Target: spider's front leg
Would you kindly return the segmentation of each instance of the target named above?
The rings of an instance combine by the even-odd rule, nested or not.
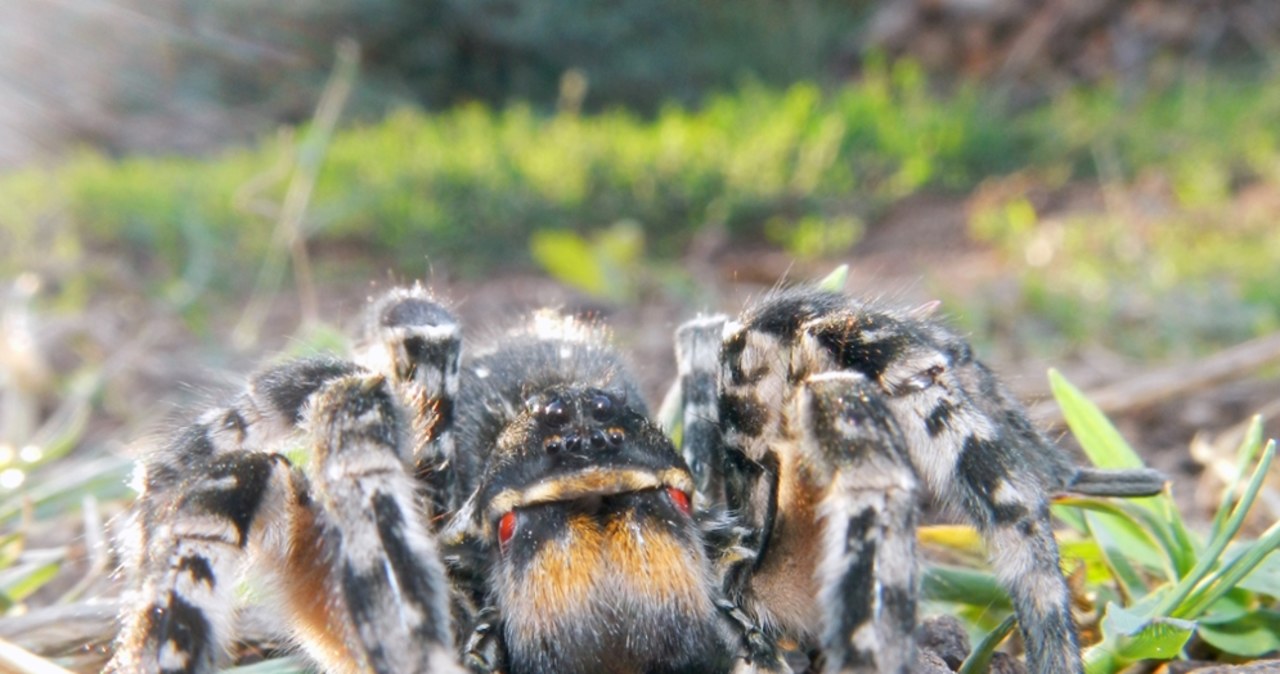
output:
[[[408,411],[411,443],[408,451],[415,475],[424,485],[430,498],[431,516],[438,517],[456,511],[469,493],[469,478],[477,472],[476,457],[456,452],[455,425],[455,404],[459,389],[461,348],[461,332],[454,316],[418,284],[410,288],[396,288],[386,294],[370,311],[358,360],[374,371],[388,373]]]
[[[325,541],[328,563],[326,585],[314,589],[333,592],[325,632],[355,638],[353,671],[398,672],[456,672],[448,612],[449,588],[436,547],[419,518],[415,498],[416,485],[410,474],[396,418],[395,402],[381,377],[351,377],[329,385],[314,403],[312,425],[315,449],[316,530]]]
[[[770,638],[783,637],[820,652],[825,672],[908,672],[913,664],[917,573],[915,554],[916,478],[902,435],[876,386],[859,373],[830,367],[815,350],[820,348],[790,325],[785,340],[756,324],[729,323],[721,316],[686,323],[677,333],[677,355],[684,412],[684,454],[694,470],[702,498],[723,505],[735,523],[717,558],[727,594],[746,611],[744,627],[761,624]],[[769,658],[757,656],[762,667],[773,666]]]
[[[901,432],[874,386],[858,373],[836,372],[814,375],[802,384],[795,399],[792,417],[799,438],[792,479],[800,489],[817,498],[816,513],[821,530],[815,577],[823,625],[820,639],[826,671],[884,674],[910,671],[914,661],[917,571],[915,540],[917,502],[916,479]]]
[[[437,377],[417,386],[420,396],[410,399],[410,424],[402,423],[397,394],[412,387],[403,380],[427,368],[456,373],[456,343],[452,365],[418,339],[441,323],[427,305],[401,306],[422,297],[400,297],[384,306],[382,326],[402,339],[386,348],[414,359],[404,367],[388,367],[393,380],[343,361],[320,359],[296,361],[262,372],[232,407],[205,416],[144,465],[145,490],[139,501],[138,588],[124,613],[125,627],[108,671],[118,673],[200,673],[213,671],[231,641],[236,579],[243,570],[273,578],[281,590],[281,608],[290,636],[305,648],[326,672],[456,672],[449,615],[450,587],[422,514],[413,467],[416,458],[446,456],[435,444],[447,427],[448,381]],[[311,452],[306,471],[294,467],[273,448],[301,440]],[[432,432],[424,443],[411,442],[425,431]]]

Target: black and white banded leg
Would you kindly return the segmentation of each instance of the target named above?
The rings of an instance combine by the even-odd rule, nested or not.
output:
[[[995,573],[1012,598],[1026,645],[1028,669],[1035,674],[1081,672],[1078,642],[1049,517],[1048,497],[1059,491],[1118,496],[1145,496],[1161,490],[1163,478],[1154,471],[1107,471],[1078,468],[1030,423],[1021,405],[972,354],[966,341],[927,317],[933,308],[897,312],[817,289],[802,287],[776,291],[747,309],[739,320],[701,319],[682,328],[677,347],[685,407],[685,454],[702,484],[723,484],[722,504],[734,521],[733,553],[720,556],[726,593],[774,636],[829,652],[828,670],[899,671],[910,667],[916,569],[911,560],[916,487],[970,519],[986,539]],[[855,443],[847,433],[892,422],[899,431]],[[705,404],[707,381],[714,381],[716,405]],[[876,629],[858,630],[876,610]],[[875,575],[878,563],[884,572],[903,571],[899,577]],[[713,373],[706,372],[712,352],[719,362]],[[848,572],[857,566],[872,570],[870,576]],[[910,600],[888,599],[901,590]],[[822,558],[810,569],[803,560]],[[821,551],[808,540],[822,539]],[[881,644],[898,644],[888,653]]]
[[[226,650],[232,633],[236,580],[245,560],[247,546],[264,538],[266,526],[256,516],[265,508],[280,508],[288,497],[291,475],[286,461],[276,455],[231,450],[216,457],[207,456],[207,438],[190,431],[177,438],[168,450],[189,455],[197,474],[166,493],[151,496],[138,519],[151,523],[141,540],[140,565],[143,575],[137,590],[127,600],[132,606],[118,639],[116,654],[106,671],[113,674],[157,674],[211,672]]]
[[[1077,634],[1070,610],[1070,591],[1063,576],[1049,515],[1048,496],[1069,480],[1075,469],[1065,455],[1034,430],[1020,405],[972,354],[967,342],[937,324],[920,320],[909,313],[894,314],[856,305],[832,312],[805,327],[813,342],[824,347],[834,362],[872,378],[903,432],[911,463],[926,488],[939,502],[963,513],[983,535],[995,574],[1012,599],[1024,639],[1028,669],[1037,674],[1069,674],[1082,672]]]
[[[461,331],[455,317],[420,284],[409,288],[394,288],[372,307],[365,329],[364,342],[356,360],[374,371],[388,373],[408,411],[414,445],[408,449],[416,477],[424,483],[431,498],[431,515],[437,518],[458,508],[467,495],[467,484],[457,477],[476,474],[475,457],[459,455],[456,450],[455,429],[455,405],[459,387],[461,348]]]
[[[448,610],[449,586],[435,545],[416,514],[415,489],[396,416],[395,402],[381,377],[356,377],[342,379],[326,387],[313,404],[311,429],[314,445],[316,512],[322,515],[321,533],[328,541],[329,581],[339,593],[330,609],[335,611],[342,632],[355,636],[354,670],[384,673],[461,671],[455,664]]]
[[[960,508],[976,526],[986,542],[993,571],[1012,599],[1024,640],[1028,670],[1035,673],[1082,672],[1077,635],[1070,609],[1070,593],[1062,571],[1048,507],[1048,492],[1052,490],[1025,470],[1025,460],[1001,429],[978,415],[974,406],[964,406],[952,412],[951,432],[942,431],[928,441],[918,437],[911,445],[916,464],[934,472],[924,474],[925,481],[941,502]],[[915,419],[923,426],[929,417]]]
[[[915,540],[917,503],[916,480],[901,433],[875,388],[858,373],[836,372],[811,376],[796,399],[800,454],[806,475],[799,477],[815,488],[822,541],[816,571],[823,624],[820,642],[825,672],[856,672],[866,674],[898,674],[911,671],[914,661],[917,571]]]
[[[679,393],[682,411],[682,452],[695,478],[698,497],[713,503],[718,502],[724,498],[721,434],[719,411],[718,376],[720,365],[721,344],[726,321],[722,314],[690,321],[679,327],[676,333],[675,344]]]
[[[109,673],[210,673],[225,658],[236,601],[234,587],[245,568],[263,569],[281,589],[282,618],[295,638],[326,672],[461,672],[455,663],[449,616],[449,587],[437,550],[422,520],[405,429],[393,388],[382,376],[341,360],[300,360],[262,372],[232,407],[212,413],[188,429],[145,464],[138,519],[140,531],[137,567],[145,574],[132,598]],[[301,441],[310,452],[307,468],[295,467],[274,450]],[[423,393],[437,410],[447,395],[439,390]]]

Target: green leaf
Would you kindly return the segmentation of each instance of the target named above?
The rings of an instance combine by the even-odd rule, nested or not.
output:
[[[1235,587],[1280,598],[1280,551],[1272,551],[1246,576]],[[1226,564],[1231,565],[1239,555],[1248,550],[1243,546],[1228,553]]]
[[[590,294],[600,296],[608,292],[609,286],[605,271],[589,243],[576,233],[560,230],[543,230],[533,233],[530,242],[531,253],[536,262],[556,279]]]
[[[1107,498],[1070,496],[1056,500],[1060,506],[1073,506],[1080,509],[1081,516],[1095,515],[1087,521],[1090,531],[1105,526],[1107,536],[1118,541],[1123,554],[1152,571],[1164,570],[1171,580],[1176,580],[1179,576],[1172,571],[1176,567],[1177,543],[1171,539],[1165,523],[1159,521],[1154,513],[1121,500]]]
[[[842,264],[816,283],[816,285],[819,289],[837,292],[843,292],[847,282],[849,271],[849,264]]]
[[[1017,623],[1015,616],[1011,615],[1004,619],[996,628],[988,633],[975,647],[958,670],[958,674],[979,674],[988,671],[991,658],[997,648],[1009,634]]]
[[[1143,462],[1106,417],[1082,392],[1069,382],[1056,369],[1051,369],[1048,374],[1053,394],[1061,408],[1066,422],[1088,457],[1097,467],[1119,469],[1144,467]]]
[[[1051,503],[1051,511],[1053,515],[1076,531],[1082,533],[1086,532],[1086,525],[1083,517],[1083,513],[1074,508],[1063,504],[1063,501],[1072,499],[1073,497],[1059,495],[1054,497]]]
[[[1086,651],[1084,655],[1086,671],[1090,674],[1110,674],[1131,663],[1143,660],[1165,660],[1176,657],[1195,631],[1196,623],[1170,618],[1160,618],[1146,619],[1140,614],[1128,611],[1113,603],[1108,603],[1101,624],[1103,640]]]
[[[1239,588],[1234,588],[1213,603],[1209,608],[1195,619],[1199,626],[1230,623],[1253,611],[1254,603],[1251,593]]]
[[[1143,468],[1143,462],[1101,411],[1057,371],[1050,369],[1049,376],[1051,387],[1069,427],[1091,461],[1100,468],[1110,469]],[[1154,514],[1159,524],[1149,528],[1157,535],[1177,574],[1184,574],[1195,564],[1197,547],[1172,499],[1167,492],[1158,496],[1129,499],[1129,503],[1145,509]]]
[[[625,268],[633,266],[641,260],[644,252],[644,233],[640,225],[635,220],[622,220],[595,234],[593,241],[593,248],[606,260],[616,266]]]
[[[1011,605],[1008,595],[991,574],[964,568],[941,565],[933,565],[925,569],[922,585],[922,593],[928,600],[966,604],[991,608],[1010,609]]]
[[[1072,568],[1070,562],[1077,561],[1084,563],[1085,568],[1085,584],[1091,587],[1109,584],[1114,580],[1114,576],[1099,543],[1094,539],[1070,540],[1059,540],[1059,551],[1065,567]]]
[[[1216,622],[1212,624],[1201,624],[1198,631],[1200,637],[1223,652],[1245,657],[1257,657],[1273,651],[1280,650],[1280,612],[1271,610],[1257,610],[1245,613],[1236,619],[1228,622]]]
[[[1129,598],[1139,597],[1147,593],[1148,589],[1140,574],[1135,570],[1130,562],[1129,553],[1149,544],[1144,538],[1140,529],[1132,522],[1120,517],[1093,512],[1086,512],[1085,516],[1089,531],[1101,547],[1109,568],[1120,585],[1125,596]]]

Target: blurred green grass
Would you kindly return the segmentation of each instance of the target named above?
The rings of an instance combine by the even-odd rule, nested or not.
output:
[[[676,260],[702,231],[719,227],[738,243],[780,246],[797,257],[840,256],[894,203],[923,192],[959,195],[978,189],[968,214],[972,236],[1003,251],[1021,277],[1017,304],[974,313],[977,322],[1009,322],[1010,315],[1039,317],[1034,338],[1101,336],[1128,352],[1235,341],[1280,325],[1280,228],[1272,226],[1280,189],[1280,78],[1264,74],[1239,78],[1192,77],[1146,94],[1104,86],[1075,89],[1030,108],[1012,108],[989,90],[933,87],[916,66],[870,59],[860,81],[827,91],[804,83],[782,90],[753,85],[709,99],[697,110],[670,104],[648,119],[620,109],[584,116],[569,107],[548,115],[520,103],[499,109],[473,103],[435,113],[405,108],[379,121],[338,130],[327,145],[308,144],[306,127],[206,158],[131,156],[117,159],[86,149],[53,168],[27,168],[0,177],[0,275],[34,271],[59,279],[71,306],[102,285],[95,259],[104,253],[138,270],[148,293],[182,305],[207,292],[241,294],[270,249],[285,192],[295,173],[320,166],[301,232],[314,248],[351,250],[379,267],[417,278],[428,265],[468,278],[547,263],[547,233],[566,232],[580,238],[625,222],[639,226],[645,263]],[[1047,204],[1080,185],[1097,188],[1103,207],[1055,213]],[[1122,327],[1156,323],[1150,343],[1126,344]],[[1171,298],[1184,308],[1173,315],[1160,314]]]

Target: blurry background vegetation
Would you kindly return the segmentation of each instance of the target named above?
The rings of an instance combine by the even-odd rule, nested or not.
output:
[[[1173,366],[1280,330],[1280,4],[1265,0],[1208,3],[1189,0],[616,0],[217,0],[8,0],[0,6],[0,276],[4,285],[0,380],[0,611],[110,593],[104,522],[121,507],[131,441],[159,432],[184,410],[206,403],[266,354],[342,347],[365,296],[394,281],[424,279],[454,298],[467,321],[492,324],[522,305],[549,301],[612,316],[655,396],[670,375],[669,334],[675,323],[701,309],[731,309],[780,278],[815,278],[839,262],[853,263],[853,290],[909,302],[942,299],[947,313],[1026,394],[1046,394],[1042,359],[1049,358],[1086,386],[1123,380],[1155,365]],[[1178,474],[1213,474],[1214,455],[1185,456],[1194,429],[1228,427],[1260,409],[1272,437],[1280,398],[1273,347],[1241,376],[1188,403],[1150,408],[1121,421],[1151,462]],[[74,542],[31,525],[71,519]]]
[[[1280,176],[1279,10],[1269,2],[892,2],[813,0],[676,1],[340,0],[325,2],[17,2],[4,8],[0,75],[13,137],[0,144],[0,274],[35,272],[77,300],[125,260],[147,292],[190,303],[210,292],[245,294],[274,242],[302,238],[315,251],[336,250],[365,262],[355,273],[421,277],[427,260],[438,275],[477,279],[500,269],[568,269],[598,232],[628,227],[637,241],[606,279],[584,274],[570,281],[615,301],[632,299],[647,268],[680,259],[701,236],[742,248],[773,247],[802,260],[847,254],[896,207],[922,195],[943,195],[963,218],[964,238],[998,253],[1022,282],[969,326],[982,335],[1011,316],[1036,316],[1035,337],[1058,349],[1089,337],[1134,356],[1230,343],[1278,326],[1280,229],[1274,226]],[[336,75],[345,91],[317,125],[322,90]],[[340,70],[334,46],[352,39],[360,62]]]

